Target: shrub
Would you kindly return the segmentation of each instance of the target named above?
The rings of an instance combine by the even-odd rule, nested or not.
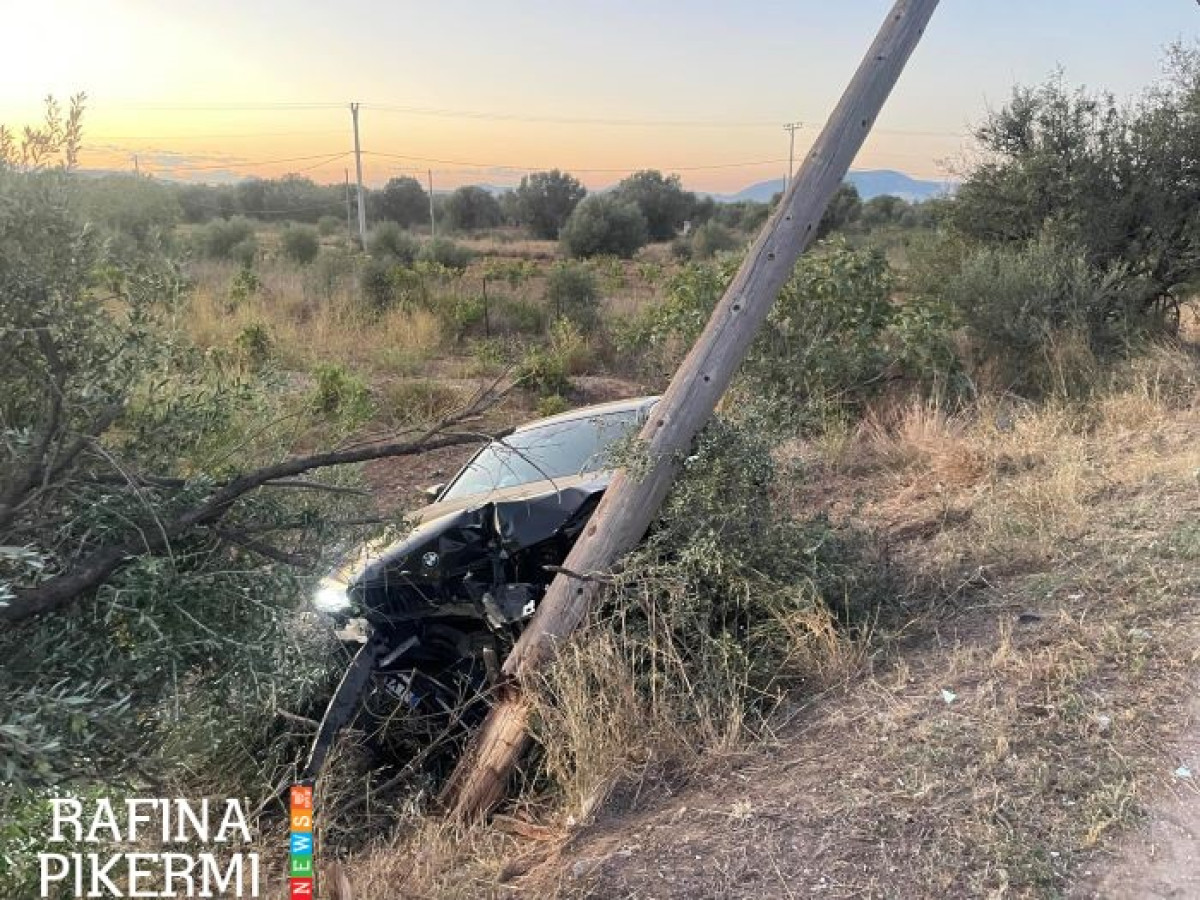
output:
[[[235,308],[260,291],[262,286],[259,277],[251,266],[244,264],[231,280],[229,292],[229,308]]]
[[[856,409],[893,378],[906,377],[929,387],[943,388],[956,372],[956,360],[951,348],[951,318],[937,300],[911,296],[902,307],[891,300],[893,277],[884,257],[875,251],[853,249],[836,242],[824,252],[802,257],[788,282],[783,287],[742,368],[739,386],[775,419],[797,427],[817,425]],[[660,355],[656,368],[670,368],[700,333],[733,274],[736,261],[729,259],[717,264],[690,264],[670,279],[666,300],[633,321],[618,334],[619,345],[627,351],[647,351]]]
[[[454,387],[433,379],[392,380],[381,387],[379,403],[381,416],[385,423],[394,428],[401,428],[417,423],[432,423],[441,420],[461,405],[463,398]]]
[[[306,285],[323,299],[330,299],[348,280],[354,271],[354,260],[346,250],[339,247],[328,247],[321,250],[306,279]]]
[[[426,242],[420,249],[419,260],[435,263],[449,269],[461,271],[466,269],[473,257],[471,250],[449,239],[439,237]]]
[[[577,206],[561,231],[561,244],[570,257],[587,257],[603,254],[609,254],[625,258],[631,258],[647,241],[646,218],[634,204],[606,195],[594,195],[587,198]]]
[[[534,334],[544,332],[548,320],[545,306],[521,296],[508,296],[500,299],[495,306],[497,318],[508,330],[521,333]]]
[[[562,395],[569,393],[572,387],[569,376],[583,373],[591,361],[591,351],[586,340],[575,324],[566,319],[560,319],[552,326],[549,341],[528,351],[519,364],[515,373],[516,382],[536,392],[541,396]]]
[[[598,320],[599,293],[593,272],[586,266],[578,263],[563,262],[552,265],[547,277],[545,295],[546,302],[556,320],[564,317],[585,326],[594,326]]]
[[[228,219],[212,221],[197,231],[195,240],[198,253],[206,258],[220,260],[232,260],[245,263],[247,256],[252,260],[257,248],[257,244],[254,227],[250,220],[240,216]]]
[[[456,291],[438,295],[434,305],[434,311],[438,316],[443,332],[456,342],[462,340],[470,330],[484,321],[485,307],[481,296],[474,294],[466,294]]]
[[[781,475],[774,468],[769,440],[755,427],[718,418],[699,436],[645,540],[623,560],[621,573],[592,611],[585,626],[556,653],[554,662],[539,676],[541,690],[531,692],[546,772],[572,803],[581,801],[627,770],[631,756],[653,747],[656,758],[686,757],[706,749],[730,747],[755,734],[789,693],[819,691],[845,678],[863,660],[863,644],[854,624],[866,621],[889,594],[887,576],[873,547],[857,533],[836,529],[821,517],[797,522],[777,503]],[[615,456],[635,471],[641,463],[635,441]]]
[[[367,418],[371,412],[370,393],[364,381],[338,364],[321,364],[314,371],[315,385],[310,397],[311,405],[315,412],[326,418],[339,418],[349,423],[357,423]]]
[[[320,244],[317,230],[309,226],[299,225],[287,225],[281,235],[281,244],[284,255],[289,259],[302,265],[307,265],[315,260],[320,250]]]
[[[737,249],[740,245],[740,241],[726,228],[716,221],[709,221],[699,226],[692,234],[690,240],[691,257],[696,259],[703,260],[709,259],[718,254],[728,252]]]
[[[337,216],[327,215],[323,215],[318,219],[317,227],[319,234],[324,237],[330,237],[338,233],[344,226],[344,221]]]
[[[404,265],[412,265],[417,259],[420,249],[420,245],[416,238],[404,230],[395,222],[385,221],[376,226],[370,233],[367,240],[367,251],[374,257],[394,261]]]
[[[1144,316],[1145,302],[1152,289],[1144,280],[1132,278],[1118,265],[1103,273],[1088,264],[1081,250],[1044,237],[1024,246],[983,247],[971,251],[963,258],[960,269],[940,284],[940,294],[966,323],[981,365],[986,365],[1005,389],[1038,393],[1053,389],[1073,391],[1070,383],[1081,380],[1062,371],[1054,347],[1061,347],[1069,334],[1077,335],[1096,358],[1126,349],[1141,327],[1151,324]]]
[[[570,408],[570,402],[560,394],[549,394],[539,398],[536,405],[536,412],[539,417],[546,418],[565,412]]]
[[[269,329],[265,324],[256,322],[244,326],[235,339],[235,343],[239,355],[243,362],[252,372],[264,367],[272,355],[273,343]]]
[[[362,299],[366,307],[374,313],[381,313],[393,307],[396,301],[396,287],[393,277],[393,267],[385,260],[373,258],[366,260],[359,273],[359,285]]]

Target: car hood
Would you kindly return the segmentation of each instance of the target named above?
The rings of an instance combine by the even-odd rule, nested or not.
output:
[[[552,480],[547,480],[431,504],[405,517],[413,527],[399,539],[368,542],[354,549],[328,577],[349,587],[359,600],[364,592],[398,581],[418,583],[463,576],[488,558],[487,545],[497,543],[509,554],[548,540],[573,519],[592,499],[605,490],[613,473],[603,471]]]

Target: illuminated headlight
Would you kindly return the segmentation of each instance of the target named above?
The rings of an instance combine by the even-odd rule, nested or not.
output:
[[[352,603],[348,595],[346,583],[327,577],[321,579],[313,598],[313,605],[322,612],[333,613],[347,610],[352,607]]]

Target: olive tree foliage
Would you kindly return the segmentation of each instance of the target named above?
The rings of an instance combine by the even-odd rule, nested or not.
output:
[[[499,201],[487,190],[478,186],[471,185],[458,188],[446,199],[444,213],[450,228],[455,230],[466,231],[495,227],[502,223],[503,217]]]
[[[1165,77],[1133,103],[1121,106],[1112,97],[1067,89],[1060,74],[1036,88],[1017,88],[1008,104],[988,117],[975,133],[986,154],[960,187],[952,207],[952,222],[961,234],[978,243],[1024,244],[1043,235],[1081,249],[1088,263],[1103,270],[1118,264],[1134,276],[1145,278],[1148,305],[1194,276],[1200,266],[1200,44],[1174,46],[1168,51]]]
[[[534,237],[547,240],[558,239],[560,231],[576,207],[588,193],[583,185],[569,174],[556,169],[524,176],[514,193],[521,224],[528,229]]]
[[[429,220],[429,197],[425,190],[417,180],[408,176],[389,179],[383,189],[371,195],[374,216],[396,223],[403,227],[410,227],[421,224],[427,224]]]
[[[334,524],[348,513],[352,494],[328,491],[347,479],[336,466],[465,439],[437,433],[431,441],[404,437],[308,456],[289,456],[300,417],[265,375],[248,374],[190,346],[176,324],[187,314],[188,285],[178,266],[157,252],[127,253],[127,243],[110,241],[82,213],[74,165],[81,135],[82,96],[65,111],[50,102],[46,122],[18,139],[0,128],[0,541],[0,821],[23,796],[66,780],[124,783],[157,777],[212,775],[221,764],[231,797],[266,786],[303,741],[273,715],[278,707],[309,714],[314,690],[327,683],[333,661],[320,634],[296,615],[301,576],[313,569],[324,545],[354,537]]]
[[[819,251],[802,256],[777,298],[765,325],[752,346],[734,389],[778,423],[796,427],[817,426],[860,410],[867,400],[890,382],[901,378],[930,390],[942,390],[957,379],[957,363],[951,341],[954,321],[944,301],[915,296],[902,305],[891,302],[896,278],[882,253],[848,247],[843,240],[832,240]],[[715,305],[736,271],[739,260],[727,257],[715,263],[690,263],[671,277],[664,302],[646,310],[620,336],[627,348],[662,357],[657,368],[670,368],[703,330]]]
[[[561,244],[568,255],[574,257],[589,257],[599,255],[610,255],[626,258],[632,257],[647,241],[648,231],[645,217],[636,205],[613,195],[592,195],[578,205],[561,231]]]
[[[656,241],[670,240],[691,216],[696,203],[695,195],[684,190],[679,175],[665,176],[658,170],[642,170],[631,175],[619,183],[614,192],[618,198],[633,204],[640,210],[646,221],[649,240]]]

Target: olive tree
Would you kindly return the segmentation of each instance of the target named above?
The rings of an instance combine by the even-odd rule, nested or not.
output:
[[[561,232],[561,243],[567,254],[573,257],[587,257],[604,254],[629,258],[646,243],[648,230],[645,217],[634,204],[611,195],[594,195],[587,198],[576,207]]]
[[[579,181],[567,173],[556,170],[525,175],[514,193],[521,222],[535,237],[550,240],[558,239],[560,231],[576,207],[588,192]]]

